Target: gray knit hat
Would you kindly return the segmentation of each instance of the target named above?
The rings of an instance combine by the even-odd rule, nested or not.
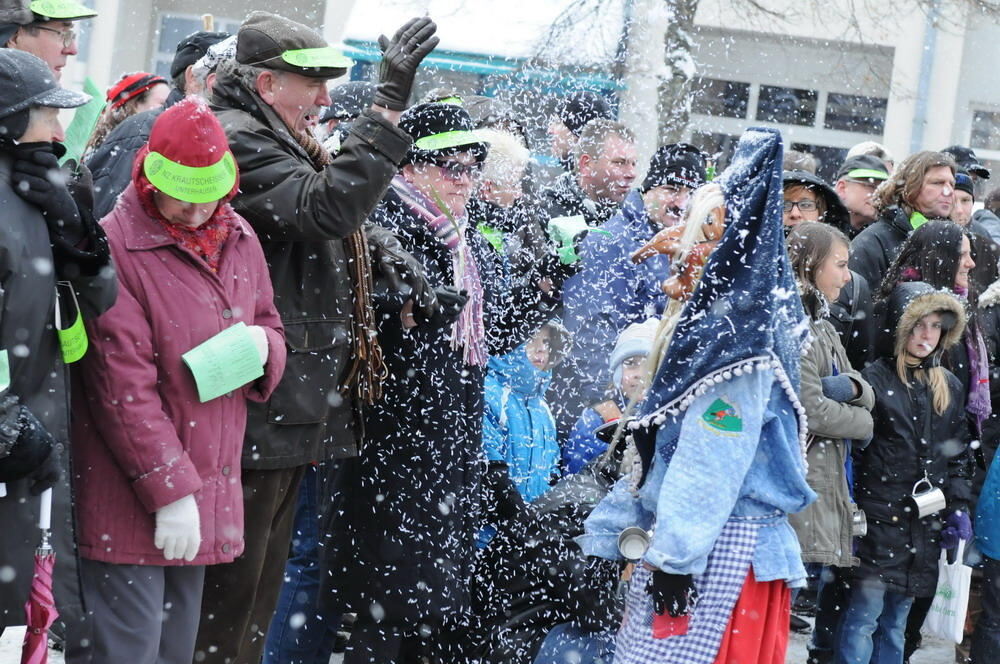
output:
[[[256,11],[250,14],[239,29],[236,52],[236,60],[240,64],[285,71],[315,78],[334,78],[343,75],[346,69],[353,65],[353,61],[343,56],[339,49],[329,46],[323,37],[313,29],[289,19],[268,12]]]

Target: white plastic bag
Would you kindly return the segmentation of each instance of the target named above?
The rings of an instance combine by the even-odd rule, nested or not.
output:
[[[948,563],[947,550],[942,550],[939,562],[939,575],[936,593],[924,624],[924,631],[929,634],[959,643],[963,640],[966,615],[968,605],[972,568],[964,564],[965,541],[959,541],[954,563]]]

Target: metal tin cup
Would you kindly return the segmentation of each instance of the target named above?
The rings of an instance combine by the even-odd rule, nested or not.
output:
[[[635,561],[641,559],[649,547],[651,540],[649,533],[644,529],[637,527],[628,527],[621,532],[618,539],[618,547],[621,554],[626,560]]]
[[[911,497],[918,511],[918,516],[921,518],[935,514],[944,509],[947,503],[945,495],[941,489],[934,487],[927,476],[926,476],[914,484]]]
[[[865,513],[862,509],[856,507],[852,515],[852,536],[857,537],[864,537],[868,531],[867,521]]]

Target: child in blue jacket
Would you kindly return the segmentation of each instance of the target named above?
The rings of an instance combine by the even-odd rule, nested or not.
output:
[[[557,323],[551,322],[545,325],[526,343],[508,354],[490,358],[485,385],[485,406],[483,426],[483,446],[492,471],[499,464],[505,464],[511,480],[525,502],[530,502],[545,492],[558,476],[559,450],[555,423],[545,397],[551,378],[551,368],[562,359],[568,334]]]

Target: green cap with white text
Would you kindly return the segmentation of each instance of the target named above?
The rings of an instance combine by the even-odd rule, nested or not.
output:
[[[343,75],[347,69],[353,65],[353,61],[343,55],[339,49],[329,45],[319,33],[309,27],[286,18],[266,12],[256,11],[251,13],[240,27],[237,40],[236,59],[240,64],[294,73],[313,78],[334,78]]]

